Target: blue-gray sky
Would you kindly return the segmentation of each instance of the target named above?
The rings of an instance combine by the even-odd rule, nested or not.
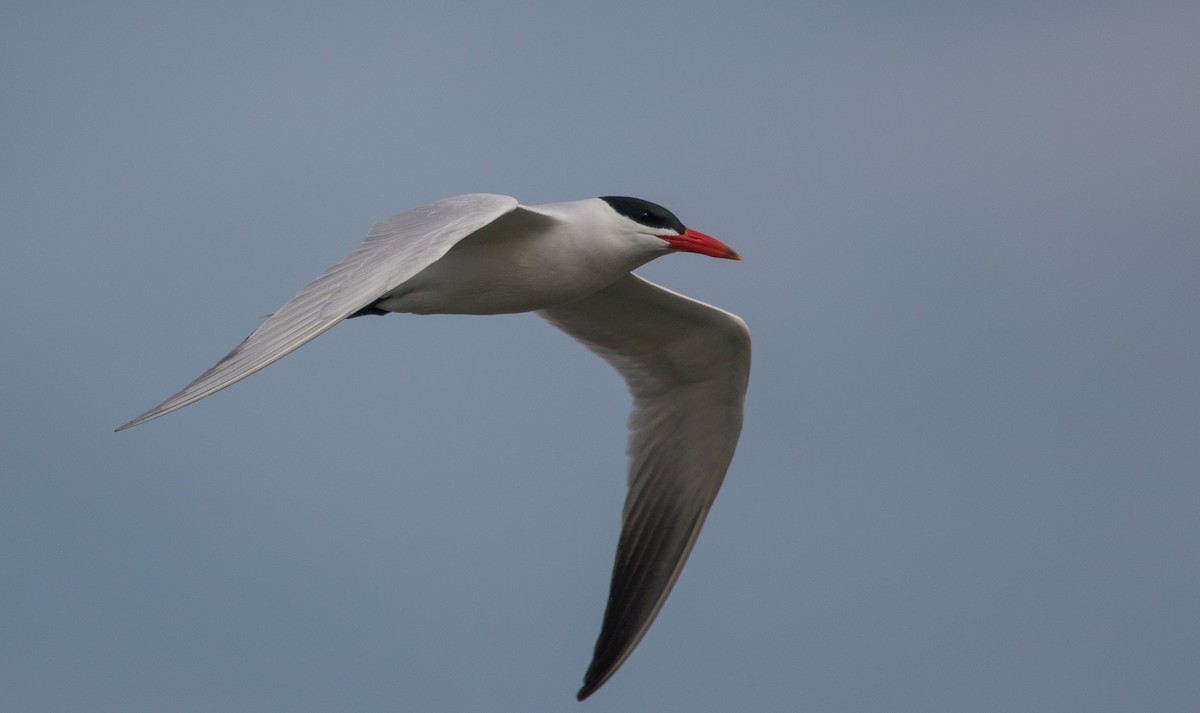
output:
[[[882,3],[435,3],[8,2],[0,13],[0,306],[0,711],[417,711],[1191,711],[1200,697],[1200,12],[1195,2]],[[372,221],[452,193],[503,192],[532,203],[623,193],[657,201],[744,254],[742,264],[676,255],[646,267],[645,276],[743,315],[755,335],[755,362],[742,445],[691,561],[654,628],[618,675],[585,705],[572,701],[599,629],[624,491],[625,388],[600,361],[535,317],[395,317],[349,322],[231,390],[128,433],[110,432],[207,368],[308,280],[353,247]]]

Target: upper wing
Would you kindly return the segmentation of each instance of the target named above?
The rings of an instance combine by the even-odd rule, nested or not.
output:
[[[407,280],[440,258],[459,241],[517,207],[516,198],[486,194],[469,194],[451,197],[381,220],[374,224],[360,245],[344,259],[324,272],[267,319],[239,345],[216,364],[176,394],[116,430],[120,431],[173,411],[209,395],[263,368],[314,338]]]
[[[653,621],[679,575],[731,462],[741,429],[750,364],[750,336],[743,321],[732,314],[665,289],[632,274],[578,302],[539,311],[540,315],[589,347],[615,368],[626,379],[635,403],[630,419],[629,489],[603,626],[578,699],[583,700],[602,685],[629,656]]]

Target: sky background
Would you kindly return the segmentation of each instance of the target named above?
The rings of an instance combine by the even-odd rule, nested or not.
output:
[[[102,3],[7,1],[0,16],[0,704],[6,713],[294,711],[1187,711],[1200,699],[1200,4],[1193,2],[926,2]],[[755,358],[741,447],[690,562],[656,624],[620,672],[586,704],[573,702],[600,626],[624,493],[625,388],[605,365],[536,317],[395,317],[351,321],[228,391],[127,433],[111,431],[194,379],[320,271],[352,249],[374,220],[459,192],[505,192],[529,204],[620,193],[654,200],[740,251],[744,263],[672,255],[641,270],[646,277],[744,316],[754,334]]]

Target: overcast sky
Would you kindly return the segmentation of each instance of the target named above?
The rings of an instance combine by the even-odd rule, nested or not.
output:
[[[0,12],[0,709],[7,712],[444,711],[1194,712],[1200,687],[1200,8],[1195,2],[563,3],[299,3],[15,2]],[[573,701],[599,630],[624,494],[625,388],[607,366],[536,317],[393,317],[348,322],[236,387],[146,426],[111,432],[205,370],[310,279],[352,249],[373,221],[448,195],[476,191],[511,194],[527,204],[623,193],[657,201],[744,255],[741,264],[678,254],[646,266],[643,276],[744,316],[754,335],[755,359],[742,444],[691,560],[653,629],[617,675],[584,705]]]

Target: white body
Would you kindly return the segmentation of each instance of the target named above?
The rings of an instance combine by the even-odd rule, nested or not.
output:
[[[645,252],[631,252],[623,234],[596,228],[619,219],[600,198],[573,202],[541,205],[508,212],[454,245],[444,256],[390,292],[377,306],[387,311],[422,314],[494,314],[526,312],[575,301],[606,287],[646,262],[669,251],[661,240],[647,241]]]

